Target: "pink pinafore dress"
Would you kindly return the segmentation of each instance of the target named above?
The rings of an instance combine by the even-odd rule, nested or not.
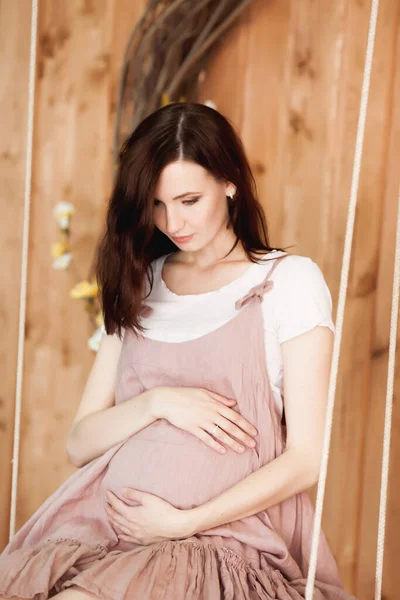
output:
[[[182,540],[169,540],[145,546],[121,541],[111,525],[105,511],[105,490],[110,489],[128,504],[136,505],[122,496],[122,487],[129,487],[158,495],[180,509],[189,509],[208,501],[280,455],[285,449],[286,428],[273,401],[267,370],[263,331],[262,298],[274,285],[269,275],[287,255],[283,255],[274,261],[264,280],[236,302],[237,315],[222,326],[198,338],[179,343],[158,341],[125,331],[117,373],[116,404],[155,386],[202,387],[238,401],[234,408],[257,428],[256,447],[240,454],[230,449],[223,456],[191,434],[161,419],[135,434],[78,470],[57,489],[14,536],[0,557],[0,596],[42,600],[70,586],[77,585],[104,600],[299,600],[304,599],[314,512],[308,493],[301,492],[281,503],[252,516],[204,531]],[[321,532],[314,592],[314,600],[355,600],[342,587],[335,562],[323,532]]]

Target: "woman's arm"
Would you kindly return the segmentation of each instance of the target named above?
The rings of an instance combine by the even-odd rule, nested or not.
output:
[[[318,481],[323,441],[333,344],[333,332],[326,327],[317,326],[311,330],[281,344],[283,359],[285,411],[287,431],[286,447],[282,454],[221,494],[204,504],[185,512],[186,526],[191,535],[220,525],[247,517],[262,511],[308,488]]]
[[[104,335],[86,384],[85,389],[69,434],[66,449],[70,461],[77,467],[81,467],[101,455],[110,448],[157,420],[157,416],[153,412],[153,397],[157,388],[145,391],[120,404],[115,405],[115,392],[116,374],[122,343],[116,336]]]

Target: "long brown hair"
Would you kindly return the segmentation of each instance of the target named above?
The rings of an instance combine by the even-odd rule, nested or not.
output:
[[[240,138],[230,120],[205,104],[186,102],[176,102],[160,108],[145,118],[136,128],[120,149],[118,169],[106,216],[106,228],[98,247],[96,273],[107,334],[122,333],[122,328],[136,332],[146,330],[140,323],[140,312],[144,296],[145,276],[152,288],[154,277],[151,262],[158,257],[178,250],[177,246],[153,224],[154,195],[158,179],[164,167],[170,163],[182,159],[198,163],[220,182],[228,181],[235,185],[236,191],[233,201],[228,197],[229,227],[233,228],[236,240],[228,255],[240,241],[250,261],[255,262],[254,254],[265,254],[272,250],[269,243],[266,219],[263,209],[257,198],[256,184]]]

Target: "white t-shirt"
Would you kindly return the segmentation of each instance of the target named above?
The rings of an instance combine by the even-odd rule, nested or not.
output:
[[[263,314],[266,364],[275,403],[282,415],[283,401],[283,368],[280,344],[317,326],[326,326],[335,331],[332,319],[332,301],[329,289],[318,265],[309,258],[297,255],[290,255],[282,261],[272,273],[271,278],[274,282],[274,286],[264,294],[261,305]],[[177,295],[169,289],[161,277],[162,266],[168,255],[155,259],[152,264],[154,272],[154,284],[150,295],[144,302],[154,310],[149,316],[142,319],[142,324],[146,328],[144,335],[148,338],[172,343],[185,341],[199,337],[219,327],[236,315],[235,301],[242,297],[254,286],[262,281],[274,263],[271,257],[278,257],[285,253],[279,251],[264,255],[269,259],[262,264],[252,263],[244,273],[226,285],[215,291],[198,294]]]

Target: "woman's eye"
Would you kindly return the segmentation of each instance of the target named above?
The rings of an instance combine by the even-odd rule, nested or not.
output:
[[[184,204],[191,205],[196,203],[199,199],[200,198],[196,198],[188,200],[181,202]],[[159,199],[154,201],[154,206],[158,206],[160,203]]]

